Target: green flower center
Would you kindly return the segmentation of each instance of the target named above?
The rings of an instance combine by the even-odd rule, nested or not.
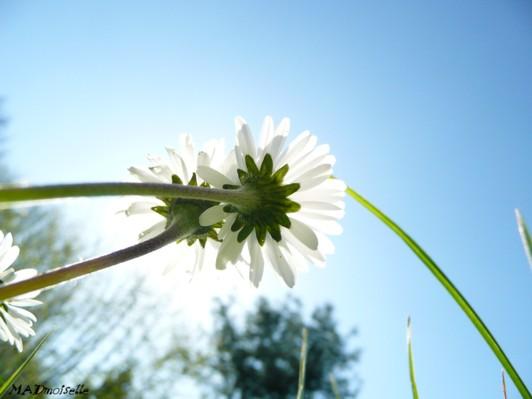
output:
[[[167,225],[174,217],[178,216],[182,219],[184,217],[188,219],[192,219],[197,226],[193,233],[182,239],[175,241],[178,243],[185,240],[190,247],[198,240],[200,244],[204,249],[206,243],[209,238],[220,242],[216,229],[221,227],[222,223],[218,223],[211,226],[199,226],[199,217],[204,211],[213,206],[219,203],[206,200],[196,200],[177,198],[158,198],[166,204],[150,208],[167,219]],[[187,185],[194,186],[198,186],[197,177],[194,172]],[[174,174],[172,177],[172,184],[178,184],[182,185],[183,183],[179,176]],[[209,184],[204,182],[199,186],[204,187],[209,187]]]
[[[289,169],[288,165],[286,164],[274,172],[271,154],[266,154],[259,169],[250,154],[245,156],[246,171],[238,168],[238,174],[241,186],[233,185],[223,185],[224,189],[242,189],[254,192],[258,199],[257,204],[251,207],[232,205],[225,205],[224,211],[230,213],[237,213],[236,219],[230,228],[234,232],[240,230],[237,237],[239,242],[243,242],[254,230],[259,244],[264,245],[267,232],[277,242],[281,241],[281,226],[288,228],[292,225],[286,213],[297,212],[301,206],[287,197],[299,190],[301,184],[295,183],[283,185],[283,180]]]

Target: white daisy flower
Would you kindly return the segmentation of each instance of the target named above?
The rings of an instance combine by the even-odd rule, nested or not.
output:
[[[130,173],[141,182],[183,184],[208,187],[209,185],[196,175],[197,166],[207,166],[221,170],[228,161],[224,157],[223,140],[214,140],[207,143],[203,151],[196,153],[190,135],[186,134],[180,136],[180,151],[170,148],[166,148],[168,159],[156,156],[147,156],[152,165],[147,168],[141,168],[133,167],[129,168]],[[162,233],[165,229],[173,213],[190,211],[190,206],[198,210],[198,215],[217,203],[209,201],[181,199],[175,198],[159,198],[151,200],[140,200],[132,203],[125,211],[127,216],[143,215],[149,219],[150,227],[140,233],[139,240],[146,240]],[[180,259],[187,259],[193,258],[192,272],[196,272],[202,269],[205,262],[215,258],[220,244],[217,231],[220,226],[215,225],[207,227],[201,227],[196,232],[185,239],[177,242]]]
[[[34,314],[24,308],[41,304],[43,302],[33,299],[38,295],[40,291],[35,291],[17,297],[6,300],[0,302],[0,340],[4,341],[15,346],[20,353],[23,349],[22,338],[36,335],[32,327],[37,320]],[[33,277],[37,274],[37,270],[28,268],[15,271],[11,266],[17,258],[19,253],[19,246],[13,246],[13,239],[11,233],[5,234],[0,230],[0,286],[7,284],[13,283]]]
[[[287,117],[275,128],[271,117],[266,117],[263,124],[260,144],[256,146],[250,129],[244,119],[238,117],[236,121],[237,143],[235,150],[235,167],[228,172],[218,171],[208,165],[198,165],[198,175],[216,188],[248,190],[256,193],[257,203],[253,206],[243,206],[220,204],[207,209],[200,217],[200,225],[209,226],[225,220],[218,237],[223,240],[217,258],[217,268],[224,268],[227,263],[236,263],[242,252],[250,262],[249,279],[257,287],[262,279],[264,264],[270,264],[290,288],[295,284],[295,272],[299,269],[305,269],[309,263],[324,265],[326,256],[335,250],[327,235],[340,234],[342,230],[338,220],[344,216],[344,195],[346,186],[342,181],[331,178],[335,157],[329,154],[329,145],[317,145],[317,137],[306,131],[300,134],[289,145],[285,145],[290,125]]]

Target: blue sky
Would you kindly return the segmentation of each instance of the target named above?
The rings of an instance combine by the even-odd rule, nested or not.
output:
[[[526,1],[296,2],[130,2],[8,1],[0,1],[0,96],[5,97],[4,111],[9,117],[10,162],[21,177],[33,183],[122,180],[129,165],[143,163],[145,153],[162,153],[163,147],[176,143],[179,132],[191,132],[198,144],[214,136],[233,141],[233,116],[243,115],[257,130],[264,115],[292,118],[293,134],[308,128],[330,145],[338,161],[334,172],[392,216],[425,247],[480,312],[528,384],[532,386],[532,278],[516,231],[513,210],[516,206],[532,221],[532,188],[530,183],[532,130],[532,5]],[[424,398],[501,398],[500,365],[455,304],[403,244],[357,204],[349,201],[342,235],[335,240],[337,250],[326,268],[302,275],[294,291],[308,307],[324,301],[334,302],[343,328],[357,324],[364,353],[359,370],[364,382],[361,398],[409,397],[405,342],[405,317],[412,315],[419,390]],[[288,291],[278,283],[277,291],[274,295]],[[518,397],[512,387],[509,397]]]

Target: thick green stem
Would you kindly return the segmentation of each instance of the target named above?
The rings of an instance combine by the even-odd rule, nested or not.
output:
[[[0,301],[30,292],[48,287],[89,274],[120,263],[145,255],[177,240],[187,236],[197,228],[197,224],[187,223],[179,223],[183,220],[174,220],[165,231],[157,236],[124,249],[119,250],[106,255],[80,262],[67,266],[58,268],[29,279],[0,287]]]
[[[443,286],[470,320],[508,373],[521,395],[525,399],[532,399],[532,395],[514,367],[492,334],[473,308],[451,281],[430,257],[412,238],[387,216],[367,200],[351,188],[347,188],[346,192],[349,195],[372,213],[401,238],[406,244],[416,255]]]
[[[103,183],[90,183],[50,185],[23,187],[11,185],[0,185],[0,203],[75,197],[112,196],[132,195],[145,196],[151,196],[163,198],[179,198],[205,200],[228,203],[244,206],[254,206],[257,198],[252,192],[241,190],[228,190],[176,184],[148,183],[105,182]]]

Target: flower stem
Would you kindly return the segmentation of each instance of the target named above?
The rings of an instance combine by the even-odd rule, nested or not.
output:
[[[0,287],[0,301],[34,291],[53,286],[66,281],[74,279],[147,254],[175,241],[187,236],[197,227],[197,223],[182,223],[181,219],[174,219],[164,232],[152,238],[129,247],[102,256],[55,269],[32,278]]]
[[[180,198],[204,200],[229,203],[236,205],[254,205],[255,197],[253,193],[240,190],[228,190],[176,184],[150,183],[108,182],[102,183],[90,183],[68,184],[48,185],[24,187],[9,185],[0,185],[0,203],[74,197],[111,196],[131,195],[148,196],[167,198]]]
[[[443,286],[474,325],[505,369],[523,398],[526,399],[532,399],[532,395],[514,367],[492,334],[473,308],[451,281],[425,251],[403,230],[393,221],[381,211],[367,200],[351,188],[347,187],[346,193],[372,213],[401,238]]]

